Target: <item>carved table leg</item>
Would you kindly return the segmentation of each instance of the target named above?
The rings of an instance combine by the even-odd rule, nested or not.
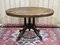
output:
[[[20,32],[19,36],[18,36],[16,41],[19,41],[21,37],[22,37],[26,30],[27,29],[29,29],[30,32],[30,29],[33,29],[36,34],[40,39],[41,41],[42,39],[42,38],[39,34],[39,30],[36,29],[35,22],[35,18],[33,18],[33,25],[31,22],[31,18],[27,18],[30,19],[28,21],[28,25],[26,22],[26,18],[24,18],[24,25],[23,30],[20,30]]]
[[[19,33],[19,36],[18,36],[16,41],[19,41],[21,37],[22,37],[25,32],[27,28],[25,26],[22,31],[22,32]]]

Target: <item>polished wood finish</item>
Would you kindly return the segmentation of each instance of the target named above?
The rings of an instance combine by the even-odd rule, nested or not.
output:
[[[52,9],[40,7],[19,7],[17,8],[13,8],[6,10],[6,14],[10,16],[21,17],[40,17],[51,16],[54,12]]]
[[[17,17],[23,17],[24,19],[24,25],[22,31],[20,29],[19,33],[20,31],[19,35],[20,36],[18,36],[16,41],[19,41],[25,32],[27,28],[28,30],[29,28],[29,32],[32,28],[33,29],[35,33],[40,39],[42,42],[42,37],[43,36],[39,35],[39,31],[37,30],[37,26],[35,24],[35,17],[40,17],[51,16],[54,12],[52,9],[39,7],[20,7],[18,8],[13,8],[6,10],[6,14],[10,16]],[[33,18],[33,22],[31,24],[31,16]],[[26,21],[26,17],[28,17],[28,24]]]

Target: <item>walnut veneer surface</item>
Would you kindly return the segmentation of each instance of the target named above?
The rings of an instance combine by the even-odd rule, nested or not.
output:
[[[6,10],[6,14],[10,16],[21,17],[42,17],[49,16],[53,15],[54,11],[54,10],[48,8],[40,7],[16,7],[18,8],[13,8]]]

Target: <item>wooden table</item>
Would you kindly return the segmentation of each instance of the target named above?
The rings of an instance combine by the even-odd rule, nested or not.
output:
[[[17,41],[19,41],[21,37],[22,37],[26,30],[27,29],[29,29],[29,32],[32,28],[36,34],[40,39],[41,41],[42,39],[43,38],[39,35],[39,31],[35,28],[37,28],[35,24],[35,18],[42,17],[50,16],[53,15],[54,11],[52,9],[40,7],[19,7],[17,8],[13,8],[6,10],[6,14],[9,16],[18,17],[20,17],[24,18],[24,26],[22,31],[20,30],[21,33],[19,35],[17,39]],[[28,18],[28,23],[26,22],[26,18]],[[31,17],[33,21],[31,24]]]

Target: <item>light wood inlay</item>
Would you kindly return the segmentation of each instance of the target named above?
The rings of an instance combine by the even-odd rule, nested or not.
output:
[[[6,10],[6,14],[10,16],[21,17],[42,17],[49,16],[53,15],[54,11],[52,9],[40,7],[20,7],[16,8],[13,8]]]

